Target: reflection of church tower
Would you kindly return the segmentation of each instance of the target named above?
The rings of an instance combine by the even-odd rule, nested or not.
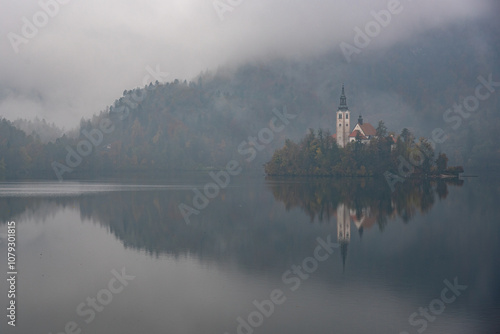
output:
[[[337,241],[340,243],[341,253],[343,263],[343,267],[345,267],[345,262],[347,254],[347,246],[350,240],[350,213],[348,208],[342,203],[337,207]]]
[[[344,205],[346,204],[340,203],[337,209],[337,228],[338,242],[346,242],[348,243],[350,239],[350,214],[349,209]]]
[[[340,104],[338,108],[337,114],[336,135],[336,141],[340,147],[344,147],[348,143],[350,132],[350,112],[347,105],[346,98],[344,90],[344,85],[342,85],[342,93],[340,99]]]

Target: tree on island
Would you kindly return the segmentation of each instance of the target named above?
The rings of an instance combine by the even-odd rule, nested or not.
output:
[[[336,142],[329,133],[322,130],[315,131],[310,129],[308,133],[298,144],[286,139],[284,147],[275,151],[270,161],[264,165],[266,174],[270,176],[284,175],[295,176],[380,176],[387,172],[398,173],[402,161],[411,161],[414,166],[409,166],[413,177],[433,177],[444,173],[457,174],[464,171],[462,167],[447,167],[448,157],[440,152],[436,160],[434,149],[426,138],[421,138],[416,143],[413,135],[406,127],[397,138],[389,134],[383,121],[380,121],[376,130],[377,136],[373,138],[367,143],[363,145],[361,136],[358,134],[354,142],[350,142],[343,148],[339,147]]]

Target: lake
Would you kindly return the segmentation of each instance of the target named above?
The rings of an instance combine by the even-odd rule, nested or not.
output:
[[[204,187],[214,182],[207,172],[168,176],[163,179],[111,179],[63,182],[5,182],[0,184],[0,273],[0,297],[3,309],[0,333],[246,333],[500,333],[500,179],[490,176],[443,182],[419,182],[408,180],[392,191],[385,181],[370,179],[266,179],[260,175],[241,175],[232,179],[224,189],[207,186],[210,201],[205,202]],[[7,222],[16,221],[16,327],[8,326],[7,240]]]

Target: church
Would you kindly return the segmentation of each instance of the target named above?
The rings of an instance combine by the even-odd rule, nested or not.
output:
[[[344,85],[342,85],[342,91],[340,99],[340,105],[339,105],[336,117],[336,132],[333,137],[340,147],[345,147],[350,142],[354,142],[359,135],[362,143],[368,143],[371,138],[376,138],[376,129],[369,123],[365,123],[361,115],[360,115],[354,128],[351,131],[350,122],[351,118],[349,109],[347,103],[344,89]]]

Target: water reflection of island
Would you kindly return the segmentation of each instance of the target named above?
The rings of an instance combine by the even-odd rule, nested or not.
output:
[[[424,213],[432,209],[437,194],[439,199],[445,199],[448,194],[448,185],[462,186],[463,181],[458,179],[446,180],[409,180],[398,187],[392,192],[383,179],[348,178],[336,179],[287,179],[272,178],[267,181],[276,200],[283,202],[287,210],[298,207],[305,211],[313,223],[316,219],[320,222],[329,222],[332,217],[336,217],[337,225],[337,240],[340,245],[342,259],[344,267],[347,254],[347,247],[350,241],[352,222],[361,238],[364,229],[370,229],[376,224],[382,232],[389,220],[399,218],[406,224],[419,212]]]
[[[437,183],[413,184],[409,181],[392,195],[387,184],[368,179],[318,179],[298,181],[283,181],[249,182],[240,187],[231,188],[217,198],[189,226],[185,223],[178,209],[179,204],[189,199],[189,192],[184,190],[163,191],[159,190],[91,193],[78,195],[0,198],[0,225],[9,220],[16,220],[22,224],[24,220],[50,221],[55,214],[69,208],[78,211],[82,221],[96,222],[118,238],[127,247],[149,253],[153,256],[168,254],[176,257],[188,254],[204,261],[214,261],[228,263],[238,263],[243,268],[277,268],[281,264],[298,262],[315,246],[318,235],[329,235],[333,228],[325,223],[305,227],[303,215],[292,216],[276,207],[276,203],[284,202],[288,209],[296,207],[302,208],[312,220],[332,220],[340,213],[339,206],[343,204],[346,220],[344,225],[345,251],[350,235],[351,221],[359,233],[377,224],[382,230],[390,217],[398,215],[408,222],[418,210],[427,211],[433,204],[437,193],[440,198],[446,198],[449,185],[441,181]]]

